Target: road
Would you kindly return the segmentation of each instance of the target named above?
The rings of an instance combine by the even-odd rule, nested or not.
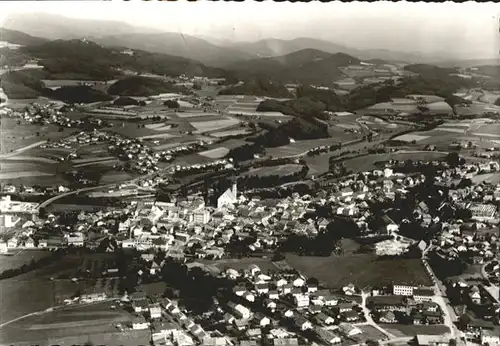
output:
[[[427,255],[428,251],[432,249],[433,246],[431,242],[422,253],[422,261],[428,272],[434,284],[433,286],[435,295],[432,298],[433,301],[438,304],[443,312],[444,318],[444,323],[450,330],[451,337],[457,340],[457,345],[465,345],[461,339],[464,333],[460,332],[454,323],[458,318],[451,304],[446,295],[446,289],[440,280],[436,276],[427,261]]]
[[[366,319],[366,322],[358,324],[354,324],[355,326],[364,324],[373,326],[375,328],[385,335],[390,339],[394,339],[397,337],[384,329],[374,322],[373,317],[372,319],[370,311],[367,307],[366,304],[366,300],[369,294],[365,292],[361,292],[362,301],[361,305]]]
[[[117,185],[115,184],[109,184],[105,185],[102,185],[91,187],[82,188],[77,190],[67,192],[53,197],[41,203],[37,208],[39,210],[40,208],[44,208],[49,205],[55,201],[63,198],[69,196],[81,193],[100,189],[107,188],[115,187]]]

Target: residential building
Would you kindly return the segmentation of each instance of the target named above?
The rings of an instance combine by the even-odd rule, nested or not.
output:
[[[413,296],[414,286],[404,285],[393,285],[393,293],[394,295],[405,296]]]

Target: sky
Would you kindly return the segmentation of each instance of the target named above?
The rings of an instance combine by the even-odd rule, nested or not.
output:
[[[500,45],[500,4],[491,3],[455,3],[451,2],[439,3],[376,2],[372,3],[352,2],[348,3],[336,2],[327,3],[315,2],[305,3],[273,2],[269,1],[217,2],[200,1],[196,2],[174,1],[157,2],[129,1],[78,1],[43,1],[31,2],[28,6],[26,1],[0,2],[0,22],[13,13],[42,12],[86,19],[102,19],[123,21],[133,25],[150,27],[172,32],[205,36],[226,40],[253,41],[265,38],[291,39],[297,37],[314,37],[361,49],[386,49],[404,51],[418,51],[426,53],[450,52],[464,57],[499,57]]]

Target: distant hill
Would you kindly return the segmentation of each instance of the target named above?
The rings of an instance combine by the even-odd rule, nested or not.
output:
[[[136,51],[133,56],[122,54],[121,50],[108,48],[87,40],[55,40],[40,45],[23,47],[19,49],[24,53],[40,59],[40,63],[51,75],[51,79],[86,79],[109,80],[121,76],[123,70],[131,70],[137,72],[145,72],[163,75],[177,76],[182,74],[204,76],[223,76],[223,71],[206,66],[197,61],[170,55],[140,51]]]
[[[118,35],[134,33],[158,33],[159,30],[148,28],[136,27],[122,22],[101,20],[93,20],[70,18],[58,15],[43,13],[21,13],[8,16],[2,24],[8,29],[21,31],[30,35],[41,37],[53,40],[58,39],[74,39],[98,37],[113,35]]]
[[[361,60],[343,53],[332,54],[314,49],[306,49],[279,57],[254,59],[241,63],[231,65],[226,68],[234,73],[241,78],[253,76],[268,78],[282,82],[298,83],[320,85],[330,85],[334,80],[344,76],[338,67],[346,66],[352,64],[358,64]]]
[[[127,77],[112,84],[108,89],[108,93],[112,95],[129,96],[146,96],[157,95],[163,93],[187,93],[186,89],[174,86],[173,84],[165,82],[159,79],[139,76],[133,76],[131,77]]]
[[[292,97],[293,95],[288,91],[284,85],[279,83],[270,81],[266,79],[261,79],[257,78],[246,82],[240,85],[228,87],[220,91],[218,95],[244,95],[265,96],[270,97],[283,98]]]
[[[500,65],[500,58],[495,58],[497,59],[478,59],[456,60],[449,60],[440,62],[436,62],[435,65],[442,67],[456,67],[469,68],[478,66],[491,65]]]
[[[11,30],[4,28],[0,28],[0,41],[4,41],[15,44],[24,45],[22,46],[29,45],[34,45],[41,44],[47,42],[47,40],[39,37],[32,36],[20,31],[15,30]]]
[[[97,38],[93,38],[96,42],[106,46],[117,46],[177,56],[196,60],[211,66],[222,66],[237,61],[245,60],[252,57],[248,54],[236,49],[218,46],[200,38],[178,33],[162,33],[154,34],[128,33],[130,34],[107,36]]]
[[[420,75],[427,75],[432,76],[447,75],[459,72],[456,68],[451,68],[439,67],[434,65],[426,64],[410,64],[412,65],[408,65],[404,66],[404,69],[411,72],[416,73]]]
[[[329,53],[343,53],[357,57],[360,59],[381,59],[390,62],[403,62],[412,63],[436,61],[435,57],[431,57],[417,52],[405,52],[380,49],[358,49],[334,43],[329,41],[303,37],[290,40],[274,39],[266,39],[254,42],[246,42],[226,43],[226,46],[238,49],[254,56],[265,57],[272,57],[289,54],[295,52],[306,49],[314,49],[323,51]]]

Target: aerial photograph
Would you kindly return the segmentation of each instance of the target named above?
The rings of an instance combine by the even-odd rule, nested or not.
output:
[[[0,6],[0,346],[148,346],[500,346],[500,6],[494,3],[322,2],[231,2],[1,1]]]

